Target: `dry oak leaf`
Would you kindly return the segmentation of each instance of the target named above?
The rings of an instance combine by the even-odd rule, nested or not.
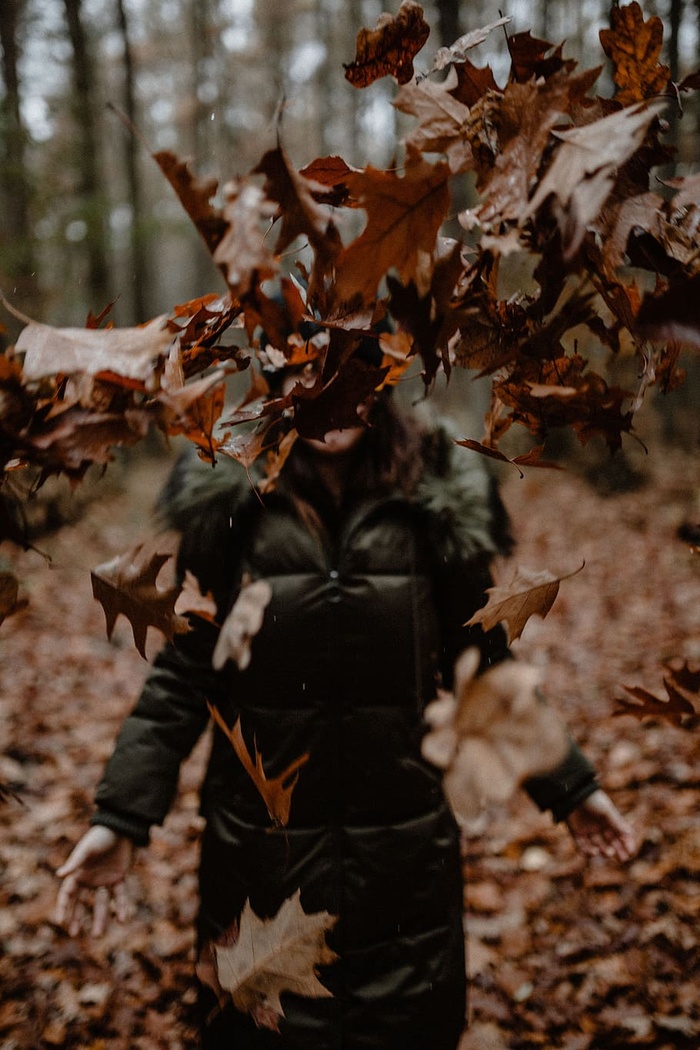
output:
[[[684,726],[688,720],[700,714],[700,670],[693,670],[687,662],[679,669],[666,664],[666,673],[663,678],[663,684],[668,698],[662,699],[641,687],[622,686],[632,699],[617,698],[618,709],[613,712],[616,716],[633,715],[638,718],[652,717],[665,719],[677,726]]]
[[[254,741],[254,760],[250,755],[242,732],[240,716],[233,727],[229,728],[218,709],[212,704],[208,704],[209,710],[212,718],[232,744],[235,752],[259,793],[265,804],[270,818],[277,827],[287,827],[291,808],[292,794],[298,780],[300,769],[309,759],[309,753],[304,753],[287,766],[281,774],[275,777],[268,778],[265,772],[261,755]]]
[[[362,88],[387,75],[394,76],[399,84],[406,84],[414,75],[413,60],[428,39],[430,28],[423,16],[423,8],[413,0],[404,0],[395,16],[385,13],[380,15],[373,29],[361,28],[357,35],[355,60],[351,63],[344,65],[346,78],[354,87]]]
[[[612,4],[610,14],[611,28],[600,30],[599,37],[602,48],[613,64],[613,77],[616,88],[615,98],[621,105],[626,106],[663,93],[667,90],[671,77],[670,68],[659,63],[663,40],[663,21],[655,15],[645,22],[641,7],[636,1],[623,7]]]
[[[394,268],[404,284],[413,279],[417,271],[421,254],[430,254],[434,251],[440,227],[449,209],[449,184],[450,170],[447,163],[430,164],[414,151],[410,151],[402,178],[395,171],[382,171],[369,167],[365,172],[348,176],[347,184],[367,213],[367,223],[363,233],[339,255],[336,267],[335,296],[339,303],[348,302],[359,296],[365,301],[372,299],[382,278]]]
[[[642,145],[650,125],[667,105],[661,100],[620,110],[584,126],[552,133],[561,143],[550,166],[521,217],[520,226],[535,215],[548,198],[553,198],[553,212],[560,229],[564,258],[569,259],[574,256],[589,228],[595,221],[613,188],[619,169]]]
[[[486,632],[502,622],[505,626],[510,644],[519,638],[527,622],[532,615],[538,615],[544,619],[550,611],[559,591],[559,585],[563,580],[571,578],[583,569],[585,561],[579,568],[565,575],[556,576],[546,571],[535,571],[522,567],[518,567],[511,582],[507,585],[494,586],[487,589],[488,600],[486,605],[477,611],[465,626],[481,624]]]
[[[249,666],[251,658],[251,642],[262,626],[265,610],[272,597],[272,589],[267,580],[260,579],[253,581],[244,581],[239,594],[220,631],[212,657],[213,668],[221,670],[230,658],[241,671]]]
[[[204,240],[209,250],[213,254],[226,231],[226,221],[220,211],[210,203],[218,188],[218,181],[214,178],[197,179],[189,169],[189,162],[180,160],[172,151],[160,151],[153,154],[154,159],[175,191],[185,211]]]
[[[476,676],[480,658],[478,650],[470,649],[459,658],[455,670],[454,696],[447,695],[430,704],[426,710],[426,719],[430,728],[422,743],[422,753],[426,759],[445,771],[443,785],[453,810],[460,820],[469,821],[479,816],[485,806],[505,803],[525,779],[552,771],[565,757],[568,747],[568,736],[564,724],[557,714],[540,699],[536,690],[542,673],[532,666],[513,660],[505,661]]]
[[[102,606],[106,617],[107,637],[111,638],[117,618],[122,613],[131,625],[135,645],[139,653],[146,659],[146,642],[148,626],[156,627],[170,642],[177,634],[187,633],[190,629],[187,620],[175,613],[174,606],[179,594],[179,587],[158,588],[156,581],[161,569],[173,555],[146,552],[142,544],[135,548],[95,568],[91,573],[93,596]]]
[[[276,915],[269,919],[260,919],[246,900],[239,922],[226,932],[220,943],[215,942],[208,944],[197,967],[198,978],[216,991],[222,1006],[230,998],[237,1009],[251,1016],[257,1025],[279,1031],[279,1022],[285,1017],[280,996],[285,992],[309,998],[330,998],[331,994],[318,978],[318,968],[335,962],[337,955],[327,946],[326,935],[336,923],[336,917],[325,911],[307,914],[300,903],[300,889],[285,900]]]
[[[161,360],[165,357],[173,337],[167,326],[167,315],[162,315],[139,327],[116,329],[58,328],[31,321],[21,332],[16,344],[17,353],[24,353],[23,372],[25,380],[32,381],[59,374],[71,375],[77,373],[98,377],[116,376],[142,383],[148,388],[154,386]]]
[[[182,583],[182,587],[175,603],[174,610],[179,615],[192,614],[213,624],[216,624],[217,608],[211,592],[202,593],[198,580],[190,570],[186,570],[185,576]]]

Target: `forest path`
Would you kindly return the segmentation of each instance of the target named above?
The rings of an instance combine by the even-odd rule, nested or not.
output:
[[[585,561],[585,570],[565,582],[547,620],[530,620],[516,649],[545,668],[546,695],[566,716],[574,734],[597,765],[605,786],[639,829],[642,845],[639,857],[626,867],[602,860],[588,863],[576,855],[565,829],[553,826],[522,796],[492,815],[483,833],[466,842],[470,1021],[462,1050],[601,1050],[608,1047],[693,1048],[700,1046],[700,822],[697,816],[700,758],[699,731],[611,716],[623,685],[642,685],[663,697],[662,664],[673,657],[700,663],[700,559],[675,537],[680,522],[697,514],[698,468],[692,455],[674,450],[648,458],[646,485],[635,491],[604,497],[573,473],[532,470],[521,480],[514,470],[504,475],[503,493],[519,540],[513,563],[567,574]],[[112,643],[106,640],[103,612],[91,596],[89,570],[145,537],[151,503],[168,470],[167,461],[140,458],[129,468],[127,484],[113,487],[77,521],[39,544],[53,556],[51,569],[37,553],[1,552],[21,579],[31,604],[0,627],[0,779],[12,784],[21,798],[0,808],[0,1050],[73,1047],[83,1050],[176,1050],[192,1047],[191,1012],[192,922],[196,907],[197,790],[204,756],[204,741],[185,765],[177,805],[147,851],[141,851],[131,883],[136,911],[126,927],[114,927],[102,941],[72,940],[50,921],[57,887],[54,872],[86,825],[94,788],[120,722],[135,698],[147,666],[133,647],[129,626],[120,619]]]

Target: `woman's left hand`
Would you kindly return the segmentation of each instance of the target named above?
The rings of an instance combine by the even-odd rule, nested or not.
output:
[[[629,860],[636,854],[638,847],[637,837],[630,823],[624,818],[605,791],[598,789],[581,803],[569,816],[566,821],[569,830],[579,849],[589,856],[602,856],[616,859],[623,862]]]

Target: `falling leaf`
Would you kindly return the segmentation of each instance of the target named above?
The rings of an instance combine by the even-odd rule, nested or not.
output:
[[[563,580],[571,578],[583,569],[585,561],[579,568],[565,575],[556,576],[546,571],[535,571],[522,567],[517,569],[513,578],[507,586],[494,586],[487,589],[488,603],[467,622],[468,626],[482,624],[485,631],[490,630],[499,623],[505,623],[510,643],[519,638],[527,622],[532,615],[538,615],[544,619],[550,611],[559,591],[559,585]]]
[[[599,36],[603,49],[613,64],[613,78],[617,89],[615,98],[623,107],[664,93],[667,89],[671,78],[669,67],[659,63],[663,42],[663,22],[656,14],[646,21],[639,3],[635,1],[625,6],[612,5],[610,12],[611,29],[601,29]]]
[[[267,580],[260,579],[252,581],[244,581],[239,594],[220,631],[212,658],[213,667],[219,671],[230,658],[240,670],[244,670],[249,666],[251,658],[251,642],[262,626],[265,610],[272,597],[272,589]]]
[[[521,216],[521,225],[527,219],[533,217],[551,195],[557,203],[557,221],[561,232],[565,258],[573,258],[591,223],[595,221],[611,191],[620,166],[641,146],[649,127],[666,106],[663,100],[618,111],[582,127],[553,133],[563,143],[555,155],[551,165]]]
[[[361,174],[348,176],[348,185],[367,213],[367,224],[363,233],[340,254],[337,261],[335,295],[339,303],[350,301],[358,296],[367,301],[374,296],[381,278],[393,268],[405,284],[416,275],[421,252],[432,254],[438,232],[449,208],[449,166],[443,162],[431,164],[414,154],[408,157],[403,177],[392,171],[380,171],[371,167]]]
[[[423,18],[423,8],[413,0],[403,0],[396,16],[384,13],[377,19],[374,29],[361,28],[356,37],[356,54],[353,62],[344,66],[346,79],[355,87],[362,88],[387,75],[393,76],[399,84],[406,84],[414,75],[413,60],[428,39],[430,28]]]
[[[538,697],[537,688],[542,674],[538,669],[515,660],[505,661],[475,677],[480,658],[478,651],[473,649],[463,654],[455,667],[455,696],[444,696],[426,708],[426,719],[430,728],[422,743],[422,753],[427,760],[445,770],[444,789],[456,816],[465,821],[474,820],[486,805],[505,803],[525,779],[551,771],[564,759],[568,749],[568,736],[563,721]]]
[[[225,233],[226,221],[217,208],[210,203],[218,188],[218,181],[214,178],[198,179],[191,172],[187,161],[181,161],[172,151],[159,151],[152,156],[175,191],[183,207],[208,247],[209,251],[213,254]]]
[[[143,544],[97,567],[91,573],[93,596],[102,606],[106,617],[107,635],[110,640],[118,617],[122,613],[131,625],[135,644],[139,653],[146,659],[146,640],[148,626],[156,627],[168,640],[190,629],[186,619],[176,614],[174,608],[179,592],[177,586],[159,590],[156,581],[163,566],[171,558],[171,554],[147,553]]]
[[[246,178],[229,181],[224,188],[225,200],[223,211],[226,226],[213,252],[213,260],[222,270],[229,286],[237,297],[247,295],[254,283],[271,277],[277,272],[279,264],[266,238],[266,230],[275,213],[274,204],[269,201],[259,186]]]
[[[451,47],[440,47],[435,54],[430,72],[440,71],[450,64],[463,64],[467,57],[467,53],[475,47],[484,42],[493,30],[508,25],[513,19],[509,17],[502,17],[498,20],[479,29],[471,31],[460,37]]]
[[[498,449],[472,439],[459,439],[454,443],[504,463],[509,463],[517,468],[521,477],[524,477],[521,466],[536,467],[548,469],[565,469],[557,462],[542,459],[543,445],[533,447],[526,453],[510,458]]]
[[[407,136],[406,143],[418,151],[442,153],[447,157],[451,171],[456,174],[470,169],[473,165],[472,147],[465,128],[470,115],[467,106],[455,98],[453,92],[457,85],[457,75],[452,69],[443,83],[436,83],[427,79],[403,86],[394,100],[394,106],[402,112],[415,116],[418,120],[418,126]]]
[[[229,728],[217,708],[209,703],[209,710],[213,719],[230,741],[238,757],[264,802],[271,820],[277,827],[286,827],[289,821],[292,797],[293,792],[298,780],[301,767],[308,761],[310,755],[305,753],[296,759],[277,777],[268,778],[265,772],[262,758],[254,742],[254,760],[250,755],[242,733],[240,716],[232,728]]]
[[[16,346],[18,352],[24,353],[23,372],[25,380],[33,381],[60,374],[70,375],[80,373],[92,376],[122,376],[152,387],[158,364],[164,357],[172,340],[172,335],[166,325],[167,317],[163,315],[140,327],[116,329],[56,328],[36,322],[27,325],[20,334]]]
[[[333,963],[338,956],[326,944],[326,935],[336,923],[336,917],[325,911],[308,914],[303,910],[298,891],[285,900],[276,915],[269,919],[260,919],[246,900],[240,919],[220,940],[207,946],[197,967],[198,977],[216,991],[222,1005],[230,998],[237,1009],[251,1016],[258,1026],[279,1032],[279,1023],[284,1017],[280,996],[285,992],[308,998],[329,998],[331,994],[318,978],[319,967]]]

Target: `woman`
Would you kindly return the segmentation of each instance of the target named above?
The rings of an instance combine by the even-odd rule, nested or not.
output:
[[[439,772],[421,757],[422,713],[440,685],[449,689],[455,659],[467,646],[479,646],[482,668],[509,657],[503,632],[462,626],[484,602],[491,557],[510,548],[506,515],[481,458],[456,446],[445,430],[425,431],[400,413],[385,391],[360,407],[367,424],[329,433],[323,442],[298,440],[273,493],[261,502],[243,471],[222,462],[213,471],[190,460],[179,464],[162,500],[164,515],[182,533],[178,572],[193,571],[225,618],[244,578],[267,580],[273,591],[245,671],[229,663],[217,674],[210,658],[217,634],[202,627],[161,651],[133,714],[127,719],[97,795],[94,823],[63,867],[58,918],[70,923],[82,887],[97,889],[94,930],[105,928],[110,889],[122,908],[120,889],[135,845],[146,845],[150,826],[163,820],[175,791],[178,769],[208,722],[208,702],[217,713],[202,802],[206,825],[201,848],[199,946],[215,941],[238,919],[246,900],[259,917],[271,917],[298,890],[303,910],[338,916],[327,942],[338,958],[319,973],[330,998],[282,997],[284,1016],[278,1034],[260,1028],[231,1005],[217,1011],[215,996],[202,988],[202,1047],[417,1050],[455,1050],[463,1027],[466,1004],[459,832],[442,792]],[[560,769],[525,785],[539,805],[567,823],[584,850],[627,858],[634,848],[631,830],[596,782],[593,769],[574,744]],[[225,733],[239,720],[250,755],[257,747],[268,779],[280,775],[302,757],[286,827],[276,826]],[[284,380],[289,391],[299,376]]]

